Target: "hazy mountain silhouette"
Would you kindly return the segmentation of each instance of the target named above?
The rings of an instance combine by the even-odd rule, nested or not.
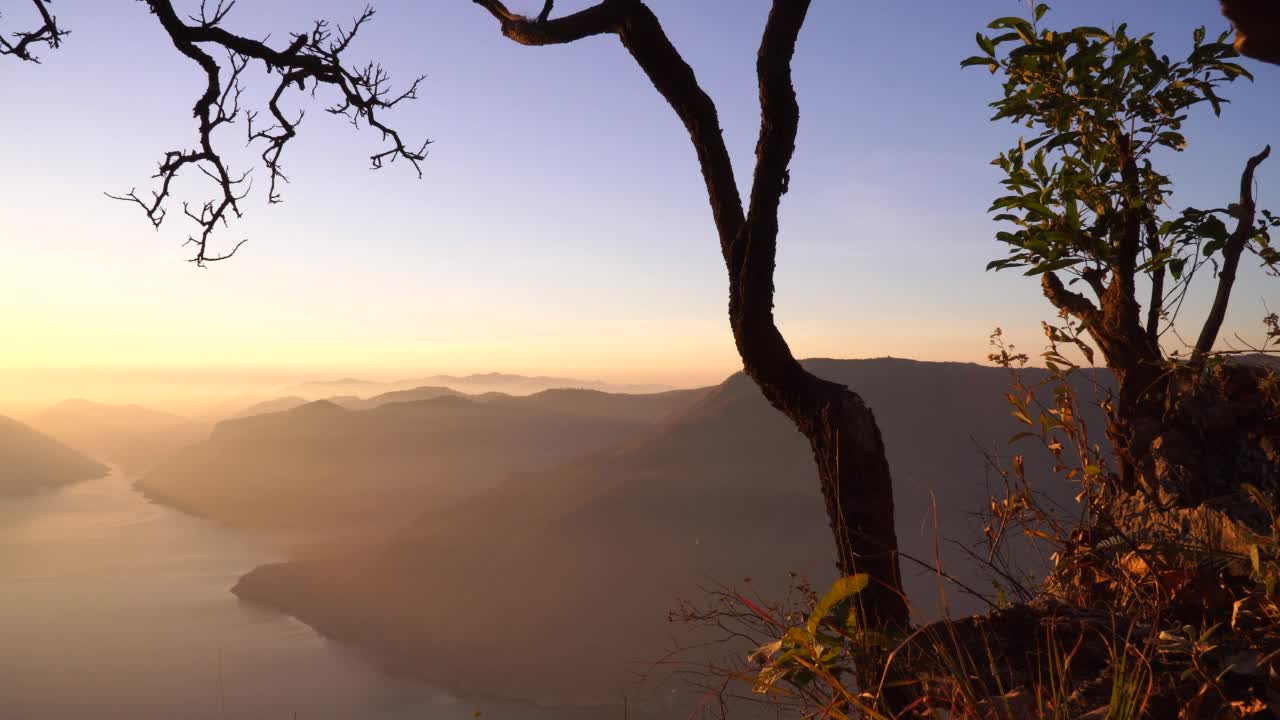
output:
[[[647,422],[660,420],[674,411],[685,408],[698,397],[707,392],[708,388],[689,390],[671,390],[645,394],[611,393],[598,390],[561,388],[544,390],[525,395],[515,395],[493,391],[480,394],[467,394],[444,386],[421,386],[408,389],[391,391],[365,398],[353,396],[334,396],[324,400],[350,410],[370,409],[394,402],[407,402],[445,397],[462,397],[481,402],[518,407],[536,408],[553,412]],[[311,402],[299,396],[286,396],[252,405],[231,417],[242,417],[290,410]]]
[[[295,395],[311,400],[343,395],[360,396],[368,396],[400,388],[398,383],[371,381],[348,377],[334,380],[304,382],[285,388],[282,392],[288,395]]]
[[[792,570],[822,585],[833,577],[834,555],[807,443],[740,373],[647,434],[541,472],[517,478],[449,508],[424,514],[383,544],[340,558],[266,566],[247,575],[235,589],[241,597],[285,609],[326,633],[376,650],[384,659],[433,678],[548,701],[616,699],[642,665],[661,656],[677,629],[664,621],[677,596],[697,596],[699,584],[753,578],[751,585],[768,596],[780,595]],[[820,375],[857,388],[877,412],[895,474],[899,538],[904,552],[932,562],[935,542],[932,493],[936,499],[940,535],[972,543],[978,530],[972,514],[984,508],[989,497],[986,464],[978,444],[1007,453],[1006,440],[1021,428],[1011,417],[1003,395],[1010,387],[1004,370],[967,364],[884,360],[813,360],[805,364]],[[937,576],[904,562],[907,586],[922,615],[932,615],[938,600]],[[969,559],[943,541],[943,567],[980,591],[991,589]],[[981,605],[950,586],[946,594],[953,612],[976,610]],[[1069,501],[1074,487],[1050,480],[1041,489],[1059,501]],[[1043,456],[1030,455],[1028,474],[1047,470]]]
[[[301,383],[282,390],[285,394],[299,396],[309,399],[323,399],[338,396],[350,396],[371,397],[380,394],[423,387],[443,387],[467,394],[500,393],[514,395],[524,395],[552,389],[587,389],[615,393],[635,394],[663,392],[674,389],[669,386],[652,384],[616,385],[596,380],[585,380],[565,377],[533,376],[491,372],[466,375],[436,375],[390,382],[369,381],[351,377],[328,381],[314,381]]]
[[[255,403],[228,416],[228,419],[232,418],[249,417],[257,415],[287,411],[306,404],[310,401],[303,397],[294,395],[275,398]]]
[[[410,402],[446,397],[464,397],[464,394],[448,387],[430,386],[420,386],[407,389],[390,391],[365,399],[350,397],[337,397],[330,400],[348,409],[370,409],[391,403]]]
[[[11,418],[0,416],[0,496],[29,494],[52,489],[65,485],[106,475],[109,469],[55,439]]]
[[[384,392],[367,398],[354,395],[343,395],[321,398],[326,401],[350,410],[369,409],[393,402],[407,402],[449,396],[462,396],[463,394],[446,387],[417,387],[408,389]],[[288,411],[315,401],[296,395],[290,395],[256,403],[230,416],[230,418],[239,418],[272,413]]]
[[[208,424],[136,405],[121,405],[103,404],[81,399],[71,399],[59,403],[27,419],[32,426],[58,438],[84,453],[114,463],[129,474],[140,474],[148,471],[161,461],[180,449],[203,438],[210,431]]]
[[[624,410],[618,406],[632,401],[623,395],[620,402],[578,390],[520,399],[508,396],[463,397],[446,389],[434,388],[437,398],[384,403],[369,409],[348,410],[331,401],[316,401],[282,412],[229,420],[218,424],[206,440],[182,451],[139,480],[138,487],[153,498],[228,523],[315,531],[330,536],[373,529],[384,531],[421,513],[424,508],[453,502],[499,484],[510,475],[549,467],[645,430],[654,420],[697,397],[689,393],[637,400],[638,410]]]
[[[655,384],[612,384],[597,380],[586,380],[562,377],[534,376],[490,372],[463,376],[437,375],[404,382],[416,385],[441,385],[474,394],[492,392],[520,395],[555,389],[583,389],[625,394],[644,394],[665,392],[674,389],[670,386]]]
[[[476,397],[481,401],[508,406],[534,408],[544,411],[591,417],[598,417],[652,423],[666,419],[674,413],[685,410],[709,392],[711,388],[702,388],[689,390],[670,390],[662,392],[643,394],[611,393],[595,390],[562,388],[546,390],[528,395],[513,396],[500,393],[490,393]]]

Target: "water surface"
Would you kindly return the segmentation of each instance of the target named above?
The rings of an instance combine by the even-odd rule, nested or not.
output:
[[[491,702],[469,702],[414,680],[391,676],[287,616],[241,603],[229,590],[239,576],[259,564],[284,558],[282,541],[197,519],[146,501],[119,473],[38,497],[0,500],[0,718],[68,720],[118,718],[134,720],[184,719],[297,720],[456,720],[483,709],[485,717],[526,718],[543,714]]]

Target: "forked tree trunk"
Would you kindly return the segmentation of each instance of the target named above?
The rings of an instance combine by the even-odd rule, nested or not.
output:
[[[607,0],[566,16],[550,19],[554,2],[547,1],[536,20],[509,11],[500,0],[473,0],[499,20],[503,34],[517,43],[536,46],[568,43],[598,34],[616,34],[659,93],[668,101],[688,132],[698,158],[729,279],[729,316],[744,370],[755,381],[771,404],[790,418],[811,443],[838,553],[838,568],[842,573],[867,572],[873,581],[859,598],[867,622],[877,626],[905,627],[910,618],[902,590],[893,520],[893,487],[881,437],[870,409],[849,389],[806,372],[790,351],[772,317],[779,202],[786,190],[800,113],[790,75],[796,40],[808,10],[809,0],[774,0],[760,46],[757,63],[761,109],[761,125],[749,203],[743,204],[714,103],[700,86],[693,71],[670,42],[657,18],[642,0]]]

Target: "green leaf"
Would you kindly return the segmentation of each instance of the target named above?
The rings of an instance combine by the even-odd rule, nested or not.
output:
[[[983,50],[989,56],[994,57],[995,53],[995,48],[991,39],[979,32],[976,35],[976,41],[981,50]]]
[[[1073,266],[1083,261],[1083,258],[1066,258],[1048,262],[1037,265],[1024,273],[1024,275],[1033,276],[1042,274]]]
[[[1032,35],[1034,32],[1032,25],[1028,21],[1023,18],[1012,16],[998,18],[987,25],[989,29],[1010,29],[1021,34]]]
[[[1227,228],[1220,218],[1216,216],[1210,215],[1199,226],[1200,235],[1225,244],[1230,234]],[[1212,254],[1206,250],[1206,255]]]
[[[1052,220],[1057,218],[1057,214],[1041,203],[1034,200],[1024,198],[1020,204],[1025,209],[1047,220]]]
[[[1041,3],[1035,6],[1034,11],[1034,17],[1037,22],[1043,18],[1046,13],[1051,9],[1047,4]]]
[[[1185,138],[1181,133],[1170,131],[1165,131],[1160,133],[1157,137],[1159,143],[1167,147],[1180,151],[1186,148],[1187,144]]]
[[[835,582],[821,599],[810,614],[806,623],[806,627],[811,635],[815,633],[820,623],[831,611],[834,607],[865,589],[870,581],[869,575],[865,573],[860,573],[840,578]]]

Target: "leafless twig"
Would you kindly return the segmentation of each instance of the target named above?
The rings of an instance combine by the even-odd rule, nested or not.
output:
[[[278,181],[288,182],[280,161],[285,146],[296,134],[304,113],[288,117],[279,105],[288,89],[303,91],[326,85],[338,90],[340,100],[326,110],[349,118],[358,128],[362,123],[377,130],[388,146],[370,157],[374,170],[395,159],[408,160],[419,176],[429,140],[410,147],[397,131],[384,122],[380,113],[415,97],[424,77],[416,78],[405,91],[393,92],[388,73],[376,62],[357,67],[346,64],[344,55],[361,28],[375,15],[369,6],[345,29],[320,19],[308,32],[296,34],[284,50],[227,31],[220,26],[235,5],[235,0],[203,0],[198,15],[189,16],[189,25],[178,16],[170,0],[144,0],[179,51],[200,65],[206,76],[205,90],[192,111],[199,124],[196,149],[167,151],[154,177],[160,186],[144,199],[132,188],[127,194],[107,196],[139,205],[155,227],[159,228],[166,216],[173,183],[183,169],[193,165],[216,185],[214,196],[196,207],[183,203],[183,214],[199,228],[186,240],[197,247],[192,262],[200,265],[232,257],[246,240],[237,241],[228,251],[215,252],[209,242],[214,230],[241,216],[240,203],[250,191],[249,172],[232,173],[214,141],[214,131],[237,120],[241,110],[242,76],[251,60],[262,60],[268,73],[279,75],[278,83],[266,106],[275,122],[269,126],[253,125],[258,113],[246,112],[249,143],[264,142],[261,158],[269,173],[268,202],[279,202]],[[227,61],[220,63],[205,49],[211,45],[225,52]]]
[[[28,62],[39,63],[39,59],[31,52],[34,46],[44,45],[49,49],[57,49],[69,32],[60,28],[55,17],[47,7],[53,0],[32,0],[42,23],[34,29],[8,33],[8,37],[0,31],[0,56],[9,55]]]

